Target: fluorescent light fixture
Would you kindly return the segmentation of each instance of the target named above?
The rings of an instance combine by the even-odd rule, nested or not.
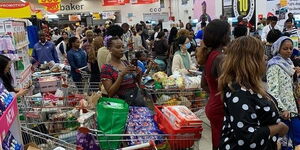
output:
[[[48,15],[46,16],[50,19],[57,19],[60,18],[56,15]]]

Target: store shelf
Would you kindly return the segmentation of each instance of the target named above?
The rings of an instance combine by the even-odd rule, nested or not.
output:
[[[17,99],[15,97],[14,99],[5,111],[0,118],[0,122],[1,126],[0,131],[0,137],[1,137],[0,141],[2,144],[2,142],[5,137],[7,133],[10,129],[15,120],[18,113],[17,103]]]
[[[21,45],[17,46],[16,45],[16,50],[18,50],[23,48],[27,46],[28,46],[29,42],[27,42]]]

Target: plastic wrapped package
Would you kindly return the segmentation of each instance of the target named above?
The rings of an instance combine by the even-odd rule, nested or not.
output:
[[[155,144],[159,144],[163,142],[163,137],[158,134],[162,134],[153,118],[153,112],[146,107],[130,107],[130,112],[128,116],[126,130],[126,134],[131,134],[131,136],[127,138],[131,139],[130,140],[128,144],[131,145],[135,145],[143,143],[147,143],[151,140],[158,142]],[[141,134],[150,135],[148,136],[135,136],[135,134]]]

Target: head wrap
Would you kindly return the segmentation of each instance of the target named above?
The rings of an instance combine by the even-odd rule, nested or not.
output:
[[[286,36],[284,36],[280,37],[276,42],[274,42],[271,48],[272,55],[275,56],[279,54],[279,51],[282,45],[285,40],[290,40],[293,44],[293,42],[290,38]]]

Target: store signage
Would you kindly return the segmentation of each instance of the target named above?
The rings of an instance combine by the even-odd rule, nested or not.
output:
[[[29,4],[29,2],[24,3],[20,2],[11,2],[7,3],[0,3],[0,8],[9,9],[15,9],[27,7]]]
[[[148,11],[153,12],[161,12],[161,8],[150,8],[150,10]]]
[[[53,7],[59,5],[61,2],[61,0],[38,0],[38,3],[46,7]]]
[[[149,4],[154,3],[159,1],[157,0],[134,0],[135,2],[132,1],[132,4]]]
[[[255,0],[234,0],[233,3],[233,8],[234,14],[236,17],[241,15],[244,16],[245,16],[245,17],[249,22],[252,19],[255,13]]]
[[[109,6],[122,5],[126,5],[124,4],[129,3],[129,0],[103,0],[103,6]]]
[[[56,4],[58,5],[50,6],[45,6],[46,11],[50,12],[51,13],[55,13],[59,11],[60,9],[60,4]]]
[[[6,134],[9,130],[18,113],[17,105],[17,101],[18,100],[14,99],[11,104],[10,104],[6,110],[2,115],[0,118],[1,127],[0,130],[1,136],[4,137],[5,137]],[[3,138],[0,141],[1,143],[1,141]]]
[[[100,20],[101,18],[99,13],[93,13],[92,16],[93,16],[93,20]]]
[[[83,10],[84,5],[80,5],[71,3],[68,4],[60,5],[60,10],[62,11],[66,11],[75,10],[73,11],[78,10]]]

